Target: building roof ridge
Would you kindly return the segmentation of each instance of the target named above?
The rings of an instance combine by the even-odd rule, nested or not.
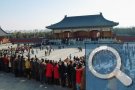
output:
[[[67,16],[66,14],[65,18],[73,18],[78,17],[82,17],[95,16],[102,16],[99,14],[95,14],[91,15],[83,15],[71,16]]]

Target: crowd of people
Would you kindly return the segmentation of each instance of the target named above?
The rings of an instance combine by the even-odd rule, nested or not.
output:
[[[65,60],[59,60],[58,62],[54,60],[40,59],[39,59],[35,56],[34,58],[26,57],[23,56],[23,54],[13,54],[9,55],[8,53],[4,52],[0,52],[0,71],[3,71],[8,73],[12,73],[16,76],[14,77],[25,77],[29,79],[35,79],[37,81],[41,82],[42,84],[57,85],[61,85],[63,87],[68,87],[72,89],[73,90],[84,90],[84,80],[85,72],[84,74],[85,61],[84,57],[76,57],[74,56],[73,60],[70,60],[70,58],[66,58]]]

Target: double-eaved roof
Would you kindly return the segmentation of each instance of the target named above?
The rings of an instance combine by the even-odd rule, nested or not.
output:
[[[103,17],[102,13],[101,13],[97,15],[93,15],[79,16],[75,16],[69,17],[65,16],[63,20],[55,24],[53,24],[49,26],[46,27],[49,29],[68,29],[72,28],[70,29],[75,28],[84,28],[99,27],[112,27],[118,25],[119,23],[108,20]]]
[[[8,35],[7,31],[6,33],[0,26],[0,36],[4,36]]]

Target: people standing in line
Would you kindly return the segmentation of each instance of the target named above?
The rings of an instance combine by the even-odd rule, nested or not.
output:
[[[2,69],[2,55],[0,55],[0,72]]]
[[[63,61],[62,62],[59,66],[60,77],[61,81],[61,86],[64,87],[66,86],[66,67]]]
[[[12,73],[13,71],[16,77],[20,77],[24,75],[26,75],[26,77],[30,79],[31,77],[36,80],[41,82],[43,84],[44,82],[48,84],[52,84],[53,83],[57,85],[59,85],[59,84],[64,87],[67,86],[73,89],[74,90],[84,90],[84,73],[83,75],[84,67],[82,70],[82,65],[84,66],[85,65],[84,58],[78,57],[74,57],[74,59],[73,61],[69,61],[68,57],[64,62],[60,59],[58,63],[53,60],[45,60],[45,62],[44,63],[44,59],[39,60],[37,57],[29,59],[25,61],[25,57],[24,59],[23,55],[20,55],[16,57],[17,56],[13,54],[8,58],[8,68],[12,67],[10,68],[12,69],[13,67]],[[0,64],[1,70],[6,71],[5,69],[5,63],[4,56],[0,58]],[[7,52],[3,52],[2,55],[5,55],[3,54]],[[3,65],[4,70],[2,69],[2,65]],[[80,64],[81,62],[82,64]],[[24,71],[25,69],[25,73]],[[2,63],[3,61],[3,64]]]
[[[69,87],[71,88],[72,86],[72,79],[71,81],[72,77],[71,79],[72,75],[71,77],[72,73],[72,61],[69,61],[67,67],[67,74],[68,86]]]
[[[11,72],[14,73],[15,71],[14,72],[15,69],[14,62],[16,58],[16,55],[11,55],[10,62],[11,60],[11,64],[12,68],[11,66]]]
[[[82,81],[82,76],[83,70],[82,66],[79,62],[79,64],[77,64],[76,69],[76,88],[77,90],[81,90],[81,81],[82,83],[81,79]]]
[[[53,67],[51,59],[50,62],[48,59],[46,66],[46,76],[47,84],[52,84],[52,78],[53,74],[52,76],[53,71]]]
[[[28,58],[27,60],[26,58],[25,65],[25,69],[26,77],[29,79],[31,79],[31,73],[30,75],[31,71],[30,60],[30,58]]]
[[[40,81],[42,84],[46,81],[44,81],[45,79],[44,75],[45,71],[45,66],[44,59],[41,59],[41,63],[39,65],[39,71]]]
[[[25,76],[26,75],[25,72],[25,60],[24,56],[21,56],[21,65],[20,63],[21,67],[21,76]]]
[[[54,84],[54,69],[55,63],[53,59],[52,61],[53,68],[52,75],[52,84]]]
[[[54,84],[59,85],[60,84],[60,80],[58,79],[60,79],[59,68],[58,64],[59,63],[55,62],[54,67],[53,71],[54,69]]]
[[[4,58],[2,54],[1,61],[1,70],[4,71],[5,71],[4,68],[5,67],[4,62]]]
[[[76,64],[73,60],[72,64],[71,71],[72,72],[71,77],[72,86],[73,90],[76,90],[76,68],[75,70],[76,66]]]
[[[35,67],[34,65],[35,69],[36,81],[39,81],[40,80],[39,73],[39,60],[36,56],[35,61],[35,65],[34,63]]]
[[[7,54],[4,54],[3,60],[4,62],[4,68],[5,72],[8,72],[8,64],[9,62]]]
[[[13,68],[14,67],[13,62],[13,58],[14,60],[13,55],[11,55],[9,61],[9,68],[11,63],[11,69],[8,71],[13,72],[14,71]]]
[[[35,67],[34,62],[34,58],[31,58],[30,62],[31,66],[31,78],[34,79],[35,79]]]
[[[21,71],[22,73],[22,67],[21,63],[22,65],[21,56],[19,54],[17,58],[18,60],[17,59],[18,63],[18,75],[21,76],[22,75]]]
[[[12,70],[11,58],[12,57],[8,57],[9,62],[8,65],[8,72],[10,73]]]
[[[16,60],[18,60],[15,55],[14,64],[13,63],[14,67],[14,71],[15,77],[18,77],[18,61]]]
[[[82,69],[82,73],[81,86],[81,90],[85,90],[85,77],[86,79],[85,74],[85,66],[83,66]]]

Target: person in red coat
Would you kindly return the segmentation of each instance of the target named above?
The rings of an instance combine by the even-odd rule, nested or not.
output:
[[[59,77],[60,79],[59,68],[58,63],[55,63],[54,70],[54,83],[57,85],[59,85]]]
[[[46,75],[47,83],[50,84],[51,84],[52,81],[53,69],[52,61],[49,61],[46,65]]]
[[[81,64],[78,64],[76,67],[76,89],[79,90],[81,89],[81,83],[82,77],[83,69]]]

